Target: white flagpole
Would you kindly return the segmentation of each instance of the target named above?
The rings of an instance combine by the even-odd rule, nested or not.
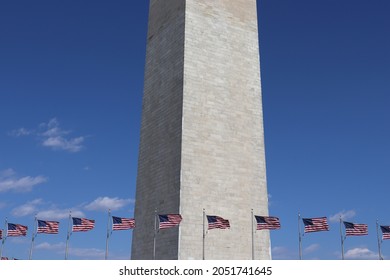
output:
[[[153,249],[153,260],[157,259],[156,258],[156,243],[157,227],[157,208],[155,208],[154,221],[154,232]]]
[[[205,238],[206,234],[205,225],[205,210],[203,207],[203,236],[202,251],[202,260],[205,260]]]
[[[8,226],[7,217],[5,220],[5,224],[3,232],[3,236],[2,243],[0,249],[0,258],[1,260],[4,245],[5,243],[5,241],[8,235]]]
[[[377,236],[378,244],[378,248],[379,260],[383,260],[382,254],[381,251],[381,243],[382,241],[380,240],[379,231],[379,225],[378,220],[377,218],[376,223]]]
[[[71,211],[69,211],[68,229],[67,236],[66,244],[65,253],[65,260],[69,259],[68,258],[68,249],[69,241],[71,233],[69,229],[70,229],[71,221]]]
[[[302,242],[301,227],[300,223],[301,219],[301,216],[299,212],[298,215],[298,223],[299,239],[299,259],[302,260]]]
[[[109,228],[110,224],[110,218],[111,216],[110,209],[108,209],[108,216],[107,229],[106,244],[105,260],[109,259],[108,258],[109,240],[110,234]]]
[[[34,225],[34,227],[32,235],[32,240],[30,250],[29,256],[29,260],[33,259],[32,258],[32,255],[33,251],[35,238],[37,234],[37,216],[35,216]]]
[[[342,260],[344,260],[344,242],[346,237],[343,236],[342,231],[342,220],[341,215],[339,219],[340,221],[340,230],[341,244],[341,248]]]
[[[254,218],[253,209],[251,209],[251,229],[252,233],[251,231],[252,243],[252,260],[254,260],[254,225],[253,220]]]
[[[129,260],[131,260],[131,259],[132,251],[131,253],[132,249],[132,242],[130,242],[130,253]],[[134,229],[133,227],[133,230],[131,230],[130,229],[130,233],[132,231],[131,236],[132,235],[133,237]]]

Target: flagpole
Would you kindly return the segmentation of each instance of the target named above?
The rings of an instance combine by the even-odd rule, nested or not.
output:
[[[205,210],[203,207],[203,236],[202,251],[202,260],[205,260],[205,234],[206,236],[205,229]]]
[[[153,260],[157,259],[156,258],[156,243],[157,227],[157,208],[155,208],[154,219],[154,232],[153,249]]]
[[[132,242],[130,242],[130,251],[129,260],[133,259],[132,258]],[[131,233],[132,231],[131,236],[135,235],[134,234],[134,227],[133,230],[132,229]],[[132,240],[131,238],[130,240]]]
[[[109,240],[109,238],[110,234],[109,232],[110,218],[111,216],[110,209],[108,209],[108,216],[107,229],[106,244],[105,260],[109,259],[108,258]]]
[[[29,260],[33,259],[32,258],[32,255],[33,251],[35,238],[37,234],[37,216],[35,216],[34,225],[34,227],[32,235],[32,240],[30,250],[29,256]]]
[[[252,243],[252,260],[254,260],[254,226],[253,221],[254,217],[253,213],[253,209],[251,209],[251,229],[252,233],[251,231]]]
[[[341,248],[342,260],[344,260],[344,245],[345,237],[343,237],[342,230],[342,220],[341,215],[339,219],[340,221],[340,230],[341,244]]]
[[[299,239],[299,259],[302,260],[302,242],[301,227],[300,223],[301,217],[300,213],[298,213],[298,223]]]
[[[377,218],[376,223],[377,236],[378,244],[378,248],[379,260],[383,260],[383,258],[381,252],[381,242],[379,234],[379,227],[378,220]]]
[[[71,234],[69,230],[70,226],[71,216],[71,211],[69,211],[68,229],[67,236],[66,244],[65,253],[65,260],[69,259],[68,258],[68,248],[70,236]]]
[[[6,239],[8,235],[8,226],[7,217],[5,220],[5,224],[4,229],[2,243],[0,249],[0,260],[1,260],[4,244]]]

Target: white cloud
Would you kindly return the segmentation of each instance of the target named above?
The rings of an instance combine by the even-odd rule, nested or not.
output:
[[[312,253],[316,251],[320,248],[320,245],[318,244],[313,244],[305,248],[303,252],[304,254],[308,254]]]
[[[48,220],[58,220],[65,219],[69,218],[69,209],[51,209],[47,210],[42,210],[37,212],[37,216],[39,219]],[[73,217],[85,217],[85,215],[82,211],[73,209],[75,210],[71,210],[71,213]]]
[[[70,248],[69,251],[69,255],[71,255],[84,258],[103,258],[105,254],[105,251],[100,249],[92,248]]]
[[[32,135],[37,136],[42,146],[50,148],[54,150],[62,150],[74,153],[81,151],[84,147],[83,145],[85,138],[84,136],[74,137],[68,136],[72,132],[61,128],[59,122],[56,118],[52,118],[46,123],[41,123],[36,130],[30,130],[23,128],[16,129],[7,134],[17,137],[24,136]]]
[[[268,206],[271,207],[272,205],[272,196],[269,192],[268,194]]]
[[[47,137],[52,137],[56,136],[69,134],[71,132],[61,129],[58,120],[55,118],[51,118],[48,123],[42,123],[38,126],[45,131],[40,134]]]
[[[10,243],[11,242],[14,244],[29,244],[31,243],[31,239],[29,237],[29,232],[27,232],[28,235],[26,236],[22,236],[19,238],[14,238],[10,239]]]
[[[376,253],[372,251],[367,248],[355,248],[347,251],[344,255],[345,258],[348,259],[360,259],[364,260],[373,259],[378,259],[378,253]]]
[[[83,147],[82,143],[84,142],[84,137],[79,137],[70,139],[66,139],[60,136],[55,136],[57,137],[50,137],[46,139],[43,140],[42,145],[46,147],[49,147],[53,149],[61,150],[65,150],[71,152],[79,152]]]
[[[33,132],[33,131],[26,129],[22,127],[22,128],[17,129],[13,130],[12,131],[8,133],[8,135],[16,137],[26,136],[32,134]]]
[[[55,220],[68,219],[70,211],[71,211],[72,216],[77,217],[85,217],[85,214],[81,211],[75,208],[71,209],[59,209],[54,205],[47,207],[48,203],[46,203],[41,199],[35,199],[17,207],[12,210],[12,215],[16,217],[22,217],[30,215],[36,215],[38,219],[49,220]]]
[[[27,192],[31,191],[34,186],[47,182],[48,179],[45,177],[40,175],[35,177],[28,176],[22,177],[17,177],[15,171],[11,169],[3,170],[0,174],[0,192],[12,191],[21,192]]]
[[[10,168],[0,171],[0,179],[10,177],[15,175],[17,173],[11,168]]]
[[[61,250],[61,252],[65,249],[66,245],[66,244],[62,242],[54,244],[51,244],[47,242],[42,242],[44,243],[40,243],[34,246],[34,249],[39,250],[44,250],[57,251]]]
[[[83,147],[83,143],[86,137],[77,137],[73,138],[69,137],[65,137],[71,132],[61,129],[58,121],[55,117],[47,123],[41,123],[40,128],[44,131],[39,134],[42,138],[42,144],[43,146],[51,148],[55,150],[63,150],[71,152],[79,152]]]
[[[42,203],[42,199],[35,199],[35,200],[27,202],[27,203],[18,207],[13,209],[12,211],[12,215],[16,217],[21,217],[33,214],[36,214],[38,210],[37,209],[38,205],[41,205]]]
[[[329,221],[332,222],[340,222],[340,216],[342,220],[346,220],[352,218],[356,215],[356,212],[353,210],[343,210],[329,217]]]
[[[85,209],[92,211],[108,211],[109,209],[113,210],[117,210],[135,201],[131,199],[122,199],[115,197],[116,198],[102,197],[98,197],[97,199],[85,206]]]
[[[67,253],[71,256],[75,256],[83,258],[103,258],[105,254],[105,251],[100,249],[92,248],[76,248],[70,247]],[[37,244],[34,248],[37,250],[42,250],[53,251],[59,254],[63,254],[66,246],[66,244],[62,242],[53,244],[51,244],[47,242],[42,242],[44,243]]]
[[[294,259],[298,257],[295,252],[290,251],[288,248],[280,246],[274,246],[276,247],[272,247],[272,259],[286,260],[290,259]]]

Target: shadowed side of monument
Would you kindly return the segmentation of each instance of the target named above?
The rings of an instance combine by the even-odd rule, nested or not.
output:
[[[136,227],[133,232],[132,259],[153,259],[153,252],[155,220],[155,208],[160,213],[179,213],[181,150],[183,86],[185,1],[179,0],[158,1],[152,0],[150,4],[144,89],[141,131],[138,166],[135,213]],[[178,259],[178,227],[161,232],[156,237],[156,259]],[[169,250],[164,249],[169,246]]]

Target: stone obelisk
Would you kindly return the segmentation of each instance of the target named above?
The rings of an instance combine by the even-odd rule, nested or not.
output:
[[[270,259],[270,239],[268,230],[256,231],[251,227],[254,221],[251,211],[256,215],[268,215],[268,204],[264,142],[256,0],[150,0],[144,92],[135,207],[136,227],[133,232],[132,249],[132,259],[253,259]],[[183,218],[180,226],[155,232],[155,210],[159,214],[180,213]],[[230,229],[209,229],[203,238],[204,217],[203,208],[207,215],[217,215],[230,221]]]

